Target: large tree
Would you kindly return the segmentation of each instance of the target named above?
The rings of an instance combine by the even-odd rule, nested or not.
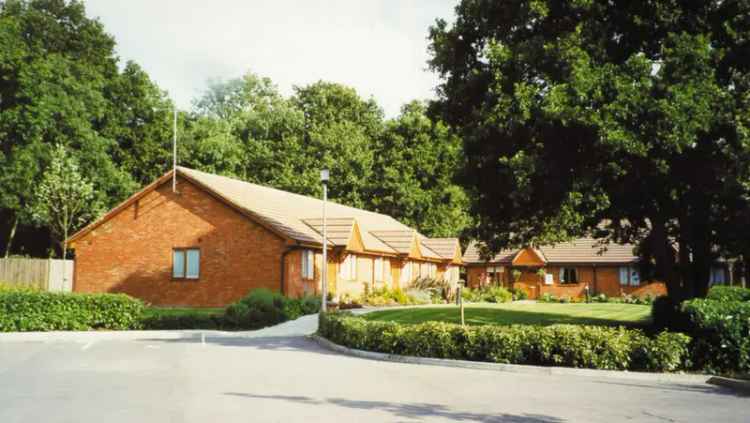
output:
[[[592,232],[606,241],[636,242],[647,263],[654,263],[655,276],[666,279],[671,295],[686,297],[705,295],[712,261],[722,249],[727,254],[740,254],[747,226],[738,227],[750,204],[749,74],[747,56],[750,51],[750,2],[742,1],[517,1],[463,0],[457,7],[455,24],[439,21],[431,30],[431,66],[443,76],[434,110],[456,128],[463,138],[467,158],[463,174],[479,223],[475,232],[494,251],[504,246],[557,241]]]
[[[372,185],[370,198],[375,209],[393,216],[398,216],[404,223],[420,228],[427,236],[457,236],[472,223],[467,211],[468,201],[463,189],[454,183],[455,169],[462,164],[462,153],[460,139],[451,133],[445,124],[431,120],[426,114],[426,108],[422,102],[414,101],[403,106],[400,115],[386,122],[386,127],[376,143],[374,173],[377,177]]]
[[[106,33],[98,20],[87,17],[82,2],[59,0],[10,0],[0,2],[0,215],[8,221],[0,222],[1,242],[7,252],[27,248],[36,242],[30,237],[13,244],[17,226],[26,231],[33,223],[28,212],[44,168],[49,163],[54,144],[64,145],[80,164],[80,171],[93,184],[95,201],[111,206],[133,192],[140,182],[145,182],[163,169],[160,164],[168,150],[168,133],[171,105],[140,69],[132,63],[119,70],[112,37]]]

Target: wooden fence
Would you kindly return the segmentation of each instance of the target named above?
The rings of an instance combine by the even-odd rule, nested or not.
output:
[[[31,286],[43,290],[55,292],[68,292],[72,291],[72,285],[74,265],[74,260],[46,259],[20,258],[7,258],[5,259],[0,259],[0,283],[8,284],[18,286]],[[65,269],[65,277],[63,274],[63,266]]]

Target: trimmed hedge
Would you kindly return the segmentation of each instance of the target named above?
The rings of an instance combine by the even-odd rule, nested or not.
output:
[[[721,301],[706,299],[695,299],[683,303],[682,310],[689,320],[690,326],[689,332],[693,338],[693,342],[691,346],[693,363],[695,368],[718,373],[750,373],[750,302],[728,301]]]
[[[750,289],[747,288],[718,285],[711,288],[708,293],[707,299],[719,301],[736,301],[745,302],[750,301]]]
[[[557,325],[544,327],[528,325],[501,326],[491,325],[463,327],[459,325],[440,322],[428,322],[411,326],[392,322],[369,321],[344,312],[321,315],[318,334],[336,343],[352,348],[392,354],[517,364],[621,370],[673,371],[685,368],[690,338],[684,334],[663,332],[652,339],[637,330],[592,326]]]
[[[141,301],[123,294],[81,294],[40,292],[28,290],[0,290],[0,332],[21,331],[86,330],[99,329],[124,330],[140,328],[144,306]]]
[[[305,297],[298,299],[289,298],[279,293],[263,288],[252,290],[247,296],[226,308],[223,318],[224,323],[230,327],[249,329],[256,329],[295,319],[303,315],[317,313],[320,308],[320,299],[316,297]]]

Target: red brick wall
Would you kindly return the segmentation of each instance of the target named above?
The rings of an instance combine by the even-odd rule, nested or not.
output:
[[[274,290],[280,289],[281,255],[286,250],[285,241],[180,177],[178,181],[178,194],[172,193],[170,183],[164,184],[124,209],[102,225],[75,242],[76,268],[74,287],[75,292],[123,292],[142,299],[155,305],[224,306],[240,298],[253,288],[264,287]],[[199,280],[172,280],[172,249],[176,247],[199,247],[201,252]],[[299,273],[300,261],[291,258],[287,262],[287,271],[293,275]]]
[[[539,296],[546,293],[559,297],[585,297],[585,288],[588,284],[591,294],[603,293],[611,297],[618,297],[628,294],[639,296],[651,295],[655,297],[666,294],[666,286],[660,282],[643,282],[639,287],[621,286],[619,280],[619,267],[613,266],[596,267],[596,271],[592,266],[571,266],[577,268],[578,284],[561,284],[559,278],[560,266],[548,266],[545,271],[553,275],[553,285],[544,285],[542,278],[536,273],[539,267],[518,267],[512,269],[521,271],[521,275],[512,287],[525,290],[531,299],[535,299]],[[467,268],[468,285],[473,288],[480,286],[480,282],[484,280],[487,275],[485,266],[471,266]],[[507,268],[503,276],[505,283],[509,279]],[[507,283],[502,284],[507,287]]]

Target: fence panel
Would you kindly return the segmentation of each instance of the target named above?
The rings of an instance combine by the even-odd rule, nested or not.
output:
[[[62,260],[23,258],[5,258],[0,260],[0,282],[17,286],[29,286],[44,290],[62,292],[70,292],[72,289],[72,282],[74,263],[72,260],[65,260],[65,266]],[[63,277],[63,267],[65,267],[66,278]]]

